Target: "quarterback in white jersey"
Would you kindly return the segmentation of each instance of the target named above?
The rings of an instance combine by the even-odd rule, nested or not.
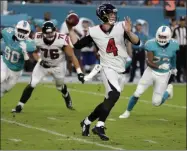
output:
[[[179,44],[173,39],[171,39],[171,31],[169,27],[167,26],[162,26],[160,27],[159,27],[156,33],[156,38],[147,41],[145,45],[145,49],[147,52],[147,64],[148,66],[144,72],[144,73],[139,82],[136,90],[129,100],[129,102],[128,106],[126,110],[123,114],[118,117],[121,118],[127,118],[130,116],[130,112],[131,112],[138,101],[139,97],[144,93],[149,86],[153,84],[153,89],[152,104],[155,106],[159,106],[163,104],[168,98],[172,98],[173,94],[173,87],[170,83],[168,86],[168,82],[171,74],[172,74],[176,75],[177,71],[176,66],[176,51],[179,50]]]
[[[77,71],[78,75],[78,78],[83,84],[84,80],[84,75],[81,70],[77,59],[74,54],[73,50],[69,44],[68,38],[67,35],[59,34],[61,33],[56,32],[56,29],[53,23],[49,21],[48,21],[44,23],[42,28],[42,32],[40,32],[36,33],[35,38],[36,47],[40,50],[41,56],[40,56],[36,53],[35,52],[34,57],[38,62],[35,67],[33,71],[30,84],[25,88],[18,104],[15,109],[12,110],[12,112],[20,113],[24,105],[28,100],[37,84],[41,81],[43,77],[49,74],[52,75],[55,80],[57,90],[58,90],[62,93],[62,97],[64,98],[67,108],[72,109],[73,109],[72,105],[72,101],[66,85],[64,84],[64,80],[66,72],[66,65],[65,54],[70,57]]]
[[[70,32],[69,33],[71,40],[75,48],[80,49],[88,45],[93,42],[99,48],[98,52],[100,56],[100,63],[102,67],[101,73],[103,82],[106,90],[106,93],[104,101],[98,105],[92,113],[81,122],[82,132],[82,136],[89,136],[89,132],[90,124],[97,119],[99,120],[96,125],[92,130],[93,133],[98,135],[102,140],[109,140],[109,137],[105,135],[104,125],[107,118],[111,110],[119,98],[124,85],[124,76],[126,60],[128,56],[126,49],[125,42],[126,39],[135,44],[139,45],[140,41],[136,35],[131,32],[131,23],[130,18],[125,19],[125,21],[121,22],[117,22],[117,9],[113,5],[109,4],[102,4],[97,8],[96,13],[99,18],[103,23],[103,24],[92,27],[89,28],[89,34],[82,39],[78,40],[74,31],[70,25],[67,20],[68,27]]]

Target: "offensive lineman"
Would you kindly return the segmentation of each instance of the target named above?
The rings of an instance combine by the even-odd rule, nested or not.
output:
[[[170,83],[168,86],[168,82],[171,74],[177,75],[176,62],[176,51],[179,50],[179,44],[173,39],[171,39],[171,31],[169,27],[167,26],[162,26],[160,27],[159,27],[156,33],[156,38],[150,40],[146,42],[145,47],[145,48],[147,52],[147,64],[148,66],[138,84],[137,88],[135,92],[131,97],[129,101],[127,109],[123,114],[118,117],[121,118],[127,118],[130,116],[130,112],[136,104],[139,98],[152,83],[154,84],[154,90],[152,100],[152,104],[155,106],[159,106],[163,104],[168,98],[172,98],[173,94],[173,87]]]
[[[140,41],[136,35],[131,32],[131,22],[129,18],[122,22],[117,22],[117,9],[113,5],[109,4],[102,4],[97,8],[96,13],[99,18],[103,23],[103,24],[92,27],[89,28],[89,34],[82,39],[78,40],[75,33],[70,25],[67,19],[67,24],[70,32],[69,33],[72,42],[75,48],[80,49],[88,45],[93,42],[96,44],[99,49],[100,59],[100,63],[103,67],[101,71],[103,82],[106,90],[106,94],[103,102],[98,105],[91,114],[87,117],[81,122],[82,132],[82,136],[89,136],[89,132],[90,124],[97,119],[99,120],[96,125],[92,130],[93,133],[98,135],[102,140],[109,140],[109,137],[105,133],[105,122],[111,110],[119,98],[121,92],[123,88],[124,83],[122,82],[124,77],[126,59],[128,56],[126,49],[125,43],[125,39],[127,39],[134,44],[139,45]]]
[[[73,50],[69,44],[68,36],[60,33],[56,32],[56,29],[54,25],[51,21],[48,21],[44,23],[42,28],[42,32],[37,32],[35,36],[35,42],[38,49],[41,53],[41,59],[36,52],[35,54],[34,52],[34,57],[37,61],[38,62],[35,67],[33,71],[30,84],[25,88],[18,104],[15,108],[16,109],[12,109],[12,112],[20,113],[23,108],[24,104],[27,102],[36,86],[41,80],[43,77],[50,73],[53,77],[55,80],[57,90],[58,90],[62,93],[62,97],[64,98],[67,108],[72,109],[73,109],[72,105],[72,101],[69,92],[68,92],[66,84],[64,84],[64,80],[66,72],[66,65],[65,54],[70,57],[75,67],[78,74],[78,78],[83,84],[84,80],[84,75],[81,70],[77,59],[74,54]]]
[[[7,92],[11,89],[13,88],[17,81],[20,76],[24,66],[24,62],[30,59],[27,53],[27,51],[31,53],[35,51],[36,47],[35,42],[34,44],[33,40],[29,39],[29,35],[31,31],[29,23],[26,21],[22,20],[20,21],[19,21],[15,27],[15,29],[13,28],[6,28],[1,31],[0,36],[1,40],[3,38],[5,45],[5,49],[3,53],[3,56],[1,56],[1,97]]]

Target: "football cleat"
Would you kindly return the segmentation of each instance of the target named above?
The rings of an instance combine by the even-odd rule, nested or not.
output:
[[[89,130],[90,128],[90,124],[86,125],[84,122],[84,119],[80,124],[82,128],[82,136],[90,136]]]
[[[173,85],[171,84],[169,84],[166,90],[169,94],[169,99],[172,99],[173,97]]]
[[[74,109],[72,105],[72,102],[69,92],[67,97],[63,96],[64,99],[66,104],[66,107],[71,110],[75,110]]]
[[[22,110],[22,106],[20,105],[18,105],[14,108],[16,109],[12,109],[12,113],[20,113]]]
[[[104,126],[98,127],[95,126],[92,130],[93,134],[99,135],[98,136],[102,139],[100,140],[108,141],[109,139],[110,138],[106,136],[105,131],[106,128]]]
[[[122,119],[123,118],[128,118],[130,115],[130,111],[126,110],[123,114],[118,117]]]

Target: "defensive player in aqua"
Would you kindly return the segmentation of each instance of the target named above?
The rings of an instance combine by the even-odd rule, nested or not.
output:
[[[123,114],[118,117],[121,118],[128,118],[130,115],[130,113],[136,104],[139,98],[145,91],[149,86],[153,84],[154,90],[152,98],[152,104],[155,106],[159,106],[163,104],[168,98],[172,98],[173,94],[173,85],[168,83],[171,74],[177,75],[176,62],[176,51],[179,50],[179,44],[175,40],[171,38],[171,31],[169,27],[167,26],[162,26],[160,27],[159,27],[156,33],[156,38],[150,40],[146,42],[145,47],[146,52],[147,50],[147,64],[148,66],[144,72],[144,73],[139,82],[136,90],[132,96],[131,96],[126,110]]]
[[[28,52],[29,53],[31,53],[36,50],[36,47],[34,42],[30,39],[29,38],[30,31],[30,26],[28,22],[23,20],[18,22],[15,28],[5,28],[1,31],[0,36],[0,38],[4,40],[5,46],[5,51],[4,49],[3,54],[1,57],[1,93],[0,95],[1,97],[7,92],[15,85],[17,81],[20,76],[23,69],[25,60],[29,60]]]

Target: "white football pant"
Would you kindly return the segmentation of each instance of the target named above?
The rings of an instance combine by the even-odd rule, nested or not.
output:
[[[125,82],[125,75],[120,73],[118,73],[114,70],[110,68],[104,67],[103,68],[101,71],[101,74],[102,78],[105,88],[105,97],[108,98],[108,94],[111,90],[112,91],[110,84],[119,92],[121,93],[122,89],[123,90]]]
[[[45,68],[40,65],[40,63],[37,63],[33,71],[30,84],[32,88],[36,87],[37,84],[47,75],[52,75],[56,83],[56,87],[60,92],[64,83],[64,80],[66,72],[66,61],[65,61],[59,64],[58,65],[58,66],[50,68]]]
[[[1,92],[0,96],[1,94],[0,98],[1,97],[7,92],[14,87],[18,80],[22,72],[23,71],[16,71],[18,72],[10,70],[4,62],[2,56],[1,58]]]
[[[153,84],[154,91],[153,89],[152,104],[155,106],[159,106],[161,104],[163,95],[167,87],[170,76],[171,75],[170,72],[164,73],[158,73],[154,71],[149,67],[148,66],[144,72],[144,73],[139,82],[135,92],[134,95],[136,97],[140,97],[145,91],[149,86]]]

